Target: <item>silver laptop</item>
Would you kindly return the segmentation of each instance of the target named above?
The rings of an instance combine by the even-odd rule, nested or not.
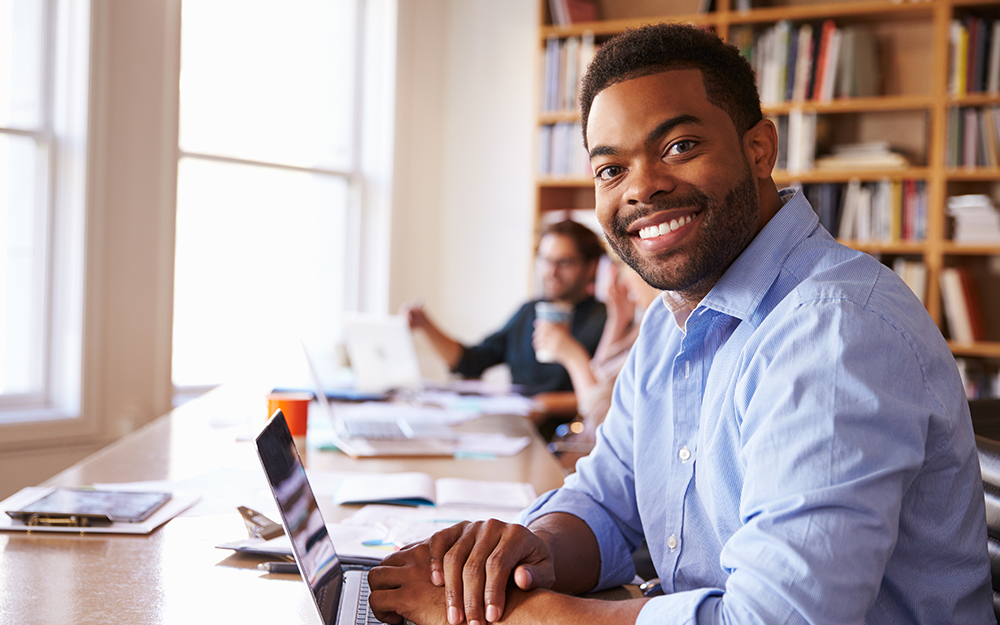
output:
[[[392,390],[408,389],[419,390],[422,386],[421,371],[411,332],[406,319],[401,316],[358,314],[346,314],[343,320],[344,339],[350,364],[355,376],[355,386],[358,391],[371,392],[384,392]]]
[[[282,523],[291,543],[294,557],[301,575],[308,586],[323,625],[378,624],[368,605],[367,566],[344,566],[337,554],[282,413],[278,409],[256,438],[257,451],[279,510]]]
[[[409,422],[403,416],[385,419],[369,418],[350,419],[329,402],[314,362],[308,349],[303,342],[302,346],[320,413],[326,416],[332,425],[334,436],[333,443],[345,453],[353,457],[432,456],[453,456],[456,449],[456,436],[451,427],[443,424]]]

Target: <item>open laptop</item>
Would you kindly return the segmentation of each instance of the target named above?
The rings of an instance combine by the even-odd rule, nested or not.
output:
[[[350,365],[355,375],[355,387],[360,392],[384,392],[392,390],[408,389],[419,390],[422,386],[422,377],[418,358],[409,326],[405,317],[385,315],[348,314],[343,319],[344,338]]]
[[[378,624],[368,605],[367,566],[344,566],[337,554],[283,415],[278,409],[255,439],[260,460],[279,510],[282,523],[291,543],[294,557],[300,573],[306,583],[324,625]]]
[[[333,443],[351,457],[434,456],[450,457],[454,455],[456,447],[456,435],[449,426],[443,424],[408,422],[403,416],[383,419],[373,418],[348,419],[329,402],[315,365],[309,351],[303,342],[302,346],[319,410],[331,423],[334,433]]]

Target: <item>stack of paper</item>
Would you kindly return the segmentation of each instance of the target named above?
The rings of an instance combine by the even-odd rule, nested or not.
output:
[[[816,159],[816,168],[820,170],[892,169],[908,167],[909,163],[905,156],[893,151],[886,142],[871,142],[869,143],[837,145],[832,147],[830,155],[822,157]]]
[[[954,220],[953,241],[961,243],[995,243],[1000,242],[1000,215],[989,196],[979,194],[951,196],[947,200],[948,213]]]

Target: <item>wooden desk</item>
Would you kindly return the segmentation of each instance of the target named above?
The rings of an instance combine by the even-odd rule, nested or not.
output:
[[[144,624],[319,623],[306,588],[297,575],[266,575],[255,568],[261,559],[217,550],[213,545],[246,536],[242,522],[235,510],[227,514],[176,518],[148,536],[73,535],[0,532],[0,625],[91,623],[140,625]],[[255,415],[263,425],[262,393],[231,388],[217,390],[183,406],[50,479],[45,485],[75,486],[94,483],[188,478],[219,468],[260,468],[252,443],[235,441],[232,427],[211,426],[213,422],[239,420],[241,415]],[[527,481],[540,493],[562,485],[562,472],[526,419],[515,417],[485,417],[462,427],[533,437],[530,446],[515,457],[492,460],[404,459],[352,460],[336,452],[307,451],[306,466],[321,469],[390,472],[406,470],[426,471],[436,477],[449,476]],[[354,510],[338,508],[324,497],[320,506],[328,521],[343,518]]]

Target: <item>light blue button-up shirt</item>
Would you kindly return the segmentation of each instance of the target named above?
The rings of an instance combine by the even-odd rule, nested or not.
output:
[[[666,306],[651,306],[615,390],[613,404],[593,450],[561,489],[546,494],[525,513],[524,523],[550,512],[565,511],[584,519],[600,541],[600,588],[628,582],[634,575],[630,554],[645,537],[666,595],[647,602],[637,623],[993,623],[983,491],[970,416],[954,360],[940,333],[916,297],[888,268],[866,255],[838,244],[822,226],[802,194],[785,190],[785,204],[691,314],[682,331]]]

